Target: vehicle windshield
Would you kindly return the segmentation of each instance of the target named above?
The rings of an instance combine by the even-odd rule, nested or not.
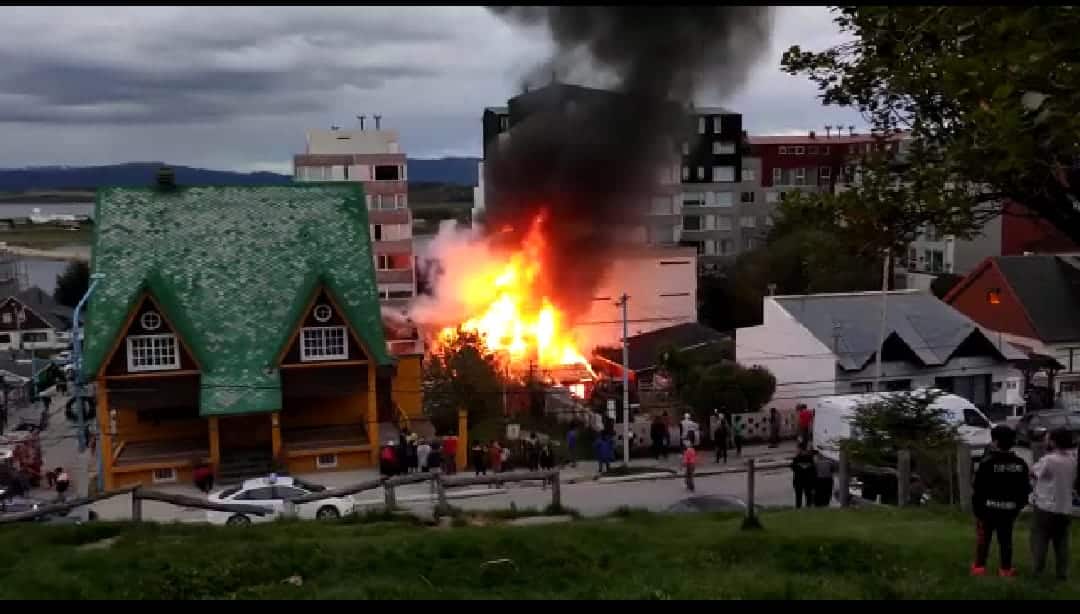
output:
[[[990,422],[979,412],[971,408],[966,408],[963,410],[964,414],[964,426],[983,428],[990,428]]]
[[[232,487],[227,489],[223,491],[219,494],[219,498],[225,499],[230,497],[240,491],[240,487]]]

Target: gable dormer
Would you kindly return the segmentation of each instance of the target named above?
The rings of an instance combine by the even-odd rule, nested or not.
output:
[[[367,361],[368,357],[363,346],[345,318],[338,305],[324,288],[319,288],[316,292],[314,298],[308,305],[300,323],[281,361],[281,365],[312,364],[346,361]]]
[[[127,375],[198,370],[198,366],[187,349],[183,340],[155,300],[148,293],[140,299],[115,347],[106,369],[106,375]]]

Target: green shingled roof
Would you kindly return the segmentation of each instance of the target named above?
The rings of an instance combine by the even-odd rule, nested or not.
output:
[[[113,188],[99,190],[96,204],[92,271],[105,274],[88,304],[84,359],[87,374],[97,373],[135,303],[145,290],[155,297],[202,367],[200,413],[209,416],[280,410],[281,404],[280,375],[272,366],[316,287],[324,284],[339,303],[351,325],[377,363],[389,364],[381,321],[364,198],[359,185],[302,184],[270,187],[183,187],[172,190]]]

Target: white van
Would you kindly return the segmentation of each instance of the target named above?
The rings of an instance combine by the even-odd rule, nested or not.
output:
[[[814,405],[813,442],[822,455],[835,461],[838,460],[838,442],[851,436],[850,420],[858,406],[882,400],[894,395],[906,393],[888,392],[830,396],[819,399]],[[932,407],[946,409],[953,424],[957,425],[961,439],[971,447],[973,457],[980,457],[990,442],[991,423],[983,413],[967,399],[953,394],[942,394],[935,399]],[[915,395],[925,394],[927,390],[921,389],[907,393]]]

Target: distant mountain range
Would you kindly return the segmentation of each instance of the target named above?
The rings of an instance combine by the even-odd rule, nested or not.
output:
[[[129,187],[151,185],[155,181],[156,171],[164,164],[160,162],[131,162],[121,164],[83,167],[63,166],[33,167],[13,169],[0,169],[0,192],[23,192],[33,190],[74,190],[113,186]],[[414,183],[437,183],[470,186],[477,184],[477,158],[443,158],[439,159],[408,159],[408,180]],[[257,186],[289,184],[292,180],[291,176],[268,172],[248,173],[207,169],[170,164],[175,171],[177,183],[181,185],[248,185]]]

